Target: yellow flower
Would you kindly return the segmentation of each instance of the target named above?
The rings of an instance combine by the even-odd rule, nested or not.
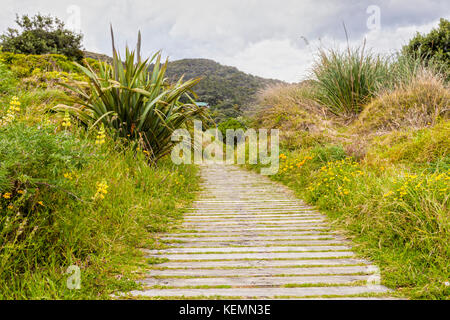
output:
[[[15,96],[14,96],[11,101],[10,104],[9,108],[8,108],[6,116],[2,119],[1,118],[0,124],[8,124],[12,122],[13,122],[16,117],[16,115],[20,110],[20,102],[19,102],[17,97]]]
[[[100,199],[104,199],[104,196],[108,193],[107,188],[108,190],[108,186],[106,182],[106,181],[103,180],[102,182],[97,182],[96,187],[97,185],[97,191],[93,198],[95,200]]]
[[[14,208],[13,205],[8,205],[7,209],[8,208],[9,209],[13,209]]]
[[[101,145],[105,143],[106,134],[104,126],[104,124],[102,123],[100,128],[97,134],[96,140],[94,144]]]
[[[393,193],[394,192],[391,191],[387,192],[387,193],[383,195],[383,197],[387,197],[393,194]]]
[[[22,190],[21,190],[16,191],[20,194],[24,194],[25,192]]]
[[[70,116],[67,110],[65,113],[65,114],[62,124],[63,127],[67,128],[71,126],[71,121]]]
[[[44,206],[44,205],[43,201],[38,201],[37,203],[42,206]]]
[[[64,178],[71,180],[72,180],[72,174],[70,173],[65,173],[63,174]]]
[[[10,199],[12,194],[8,192],[4,194],[3,197],[3,198],[8,199]]]

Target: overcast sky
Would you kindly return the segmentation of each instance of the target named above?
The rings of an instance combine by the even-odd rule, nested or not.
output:
[[[346,40],[343,23],[346,27],[351,45],[359,45],[366,37],[368,46],[379,52],[388,53],[400,48],[417,32],[427,32],[437,25],[441,17],[450,19],[450,1],[446,0],[266,0],[177,0],[84,0],[80,1],[50,0],[0,0],[0,32],[14,25],[15,14],[34,14],[38,12],[59,16],[70,28],[79,28],[84,35],[84,46],[86,50],[111,55],[109,24],[113,23],[118,47],[124,47],[126,43],[134,46],[137,38],[137,30],[141,29],[143,41],[143,51],[147,56],[159,49],[172,60],[187,58],[209,58],[224,64],[234,66],[245,72],[260,76],[294,82],[304,79],[309,72],[315,52],[320,45],[327,47],[346,45]]]

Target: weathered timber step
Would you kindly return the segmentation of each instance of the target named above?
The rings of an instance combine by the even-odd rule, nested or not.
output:
[[[256,253],[245,253],[211,254],[173,254],[162,256],[159,254],[152,255],[148,255],[148,257],[160,258],[162,257],[166,258],[170,260],[225,260],[258,259],[278,259],[313,258],[347,257],[354,256],[354,253],[350,251],[336,251],[316,252],[310,251],[312,252],[278,252]]]
[[[269,215],[247,214],[234,214],[236,215],[208,216],[185,216],[184,221],[205,222],[203,221],[227,221],[234,220],[241,221],[245,220],[256,221],[261,221],[272,220],[276,221],[287,220],[297,220],[320,219],[324,219],[323,215],[317,214],[292,214],[284,215],[286,214]]]
[[[326,276],[303,276],[281,277],[276,276],[272,277],[226,277],[204,278],[152,278],[142,281],[143,284],[147,286],[166,286],[170,287],[205,286],[220,286],[243,287],[252,286],[265,287],[269,287],[287,285],[303,285],[308,284],[337,285],[350,285],[355,282],[368,280],[369,275],[328,275]]]
[[[209,231],[201,231],[195,230],[192,232],[181,232],[171,234],[175,237],[212,237],[219,236],[217,237],[230,236],[240,237],[261,236],[283,236],[292,235],[293,237],[298,236],[310,235],[327,236],[338,234],[330,229],[306,230],[279,230],[269,230],[264,232],[256,230],[257,231],[238,231],[229,230]]]
[[[130,292],[131,295],[153,297],[193,297],[212,296],[235,297],[262,298],[285,297],[298,297],[319,296],[323,295],[330,296],[340,296],[373,293],[387,293],[388,291],[386,287],[377,285],[378,286],[350,286],[328,287],[310,287],[288,288],[226,288],[204,289],[153,289],[141,291],[134,291]]]
[[[323,218],[323,216],[319,214],[298,214],[292,213],[294,214],[249,214],[241,213],[243,214],[211,215],[185,215],[185,221],[199,221],[199,222],[207,220],[219,220],[217,219],[224,220],[232,219],[253,220],[263,221],[266,220],[292,219],[302,218],[300,219],[315,218]]]
[[[278,267],[282,268],[287,267],[297,267],[320,266],[358,265],[365,265],[369,263],[365,260],[357,259],[339,258],[341,259],[322,259],[280,260],[234,260],[212,261],[188,261],[182,262],[172,261],[156,265],[155,268],[159,267],[162,268],[188,269],[209,268],[236,268],[259,267]]]
[[[352,249],[348,246],[341,245],[339,246],[285,246],[263,247],[256,246],[236,247],[229,247],[225,248],[221,247],[213,247],[197,248],[193,247],[185,248],[173,248],[158,250],[145,250],[146,253],[153,254],[169,254],[190,253],[205,254],[214,253],[255,252],[259,252],[263,253],[268,252],[294,252],[317,251],[337,251],[348,250]]]
[[[322,241],[331,240],[342,241],[343,239],[339,238],[334,235],[301,235],[297,236],[291,235],[280,235],[270,236],[272,235],[260,236],[253,235],[245,236],[237,236],[233,237],[225,236],[207,237],[209,236],[199,237],[200,236],[192,237],[184,237],[175,235],[173,236],[169,236],[161,237],[160,240],[165,241],[175,240],[178,241],[182,241],[186,243],[201,242],[221,242],[230,243],[242,241],[252,241],[256,243],[260,241],[271,241],[275,242],[282,241]]]
[[[216,242],[216,241],[199,242],[199,241],[193,242],[185,241],[181,243],[166,243],[173,247],[186,247],[184,248],[193,247],[203,248],[214,247],[220,247],[237,246],[241,247],[262,246],[272,247],[279,246],[324,246],[341,245],[343,244],[341,240],[310,240],[300,241],[296,240],[274,241],[256,241],[252,239],[247,240],[227,241]]]
[[[296,275],[317,275],[324,274],[328,275],[347,274],[372,274],[370,266],[335,266],[331,267],[326,266],[322,267],[316,267],[274,268],[267,267],[259,268],[246,268],[224,269],[192,269],[194,270],[179,269],[149,270],[150,276],[180,276],[196,278],[197,277],[216,277],[220,276],[222,277],[226,276],[228,277],[237,276],[241,277],[246,276],[254,277],[259,276],[268,276],[283,275],[287,276]]]
[[[248,227],[244,226],[237,226],[233,227],[229,226],[221,228],[212,226],[197,226],[194,228],[198,231],[203,231],[208,230],[213,231],[218,229],[227,232],[233,231],[237,232],[248,231],[273,231],[275,230],[280,231],[285,230],[283,231],[292,230],[312,230],[325,229],[329,229],[328,225],[324,224],[319,226],[312,224],[297,224],[290,226],[284,226],[286,225],[280,226],[276,225],[272,226],[255,227],[249,226]],[[194,229],[193,226],[183,226],[189,229]]]
[[[224,225],[224,226],[247,225],[253,225],[257,226],[262,225],[282,225],[286,224],[295,225],[302,225],[321,224],[325,223],[325,219],[317,218],[312,219],[310,218],[308,219],[297,219],[275,220],[241,220],[235,221],[237,220],[228,221],[224,220],[218,221],[185,221],[184,226],[205,226],[209,225],[214,226],[220,226]]]
[[[237,208],[225,210],[215,209],[211,208],[211,209],[204,208],[200,210],[200,209],[193,211],[187,211],[190,213],[196,212],[194,213],[198,215],[203,214],[233,214],[258,213],[262,213],[269,214],[267,213],[286,214],[291,214],[298,213],[296,214],[319,213],[315,210],[307,209],[303,209],[295,207],[289,208],[276,208],[254,209],[246,207]]]

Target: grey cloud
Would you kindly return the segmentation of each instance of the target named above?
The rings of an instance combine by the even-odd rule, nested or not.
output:
[[[0,31],[12,25],[15,13],[51,13],[64,19],[68,18],[67,7],[72,4],[77,4],[81,10],[82,29],[86,49],[103,53],[110,54],[109,23],[113,24],[119,48],[126,44],[133,45],[136,40],[138,28],[142,31],[144,52],[148,54],[160,49],[173,59],[198,57],[209,58],[236,66],[245,71],[265,76],[272,76],[291,81],[297,79],[296,72],[304,73],[311,60],[311,51],[320,38],[326,44],[344,42],[346,37],[341,23],[345,23],[351,41],[358,42],[369,33],[366,24],[368,16],[366,10],[369,5],[378,5],[381,11],[381,32],[389,35],[398,34],[404,37],[409,36],[413,29],[436,22],[439,17],[448,17],[450,13],[450,6],[446,0],[349,0],[345,1],[327,0],[287,0],[281,1],[249,0],[230,0],[226,1],[194,0],[189,1],[161,0],[84,0],[78,1],[24,0],[20,1],[0,0],[3,8],[8,8],[0,12]],[[399,48],[399,40],[387,43],[380,40],[384,36],[377,36],[373,42],[387,50]],[[306,46],[302,36],[309,40],[311,46]],[[271,59],[277,59],[273,66],[268,65]],[[299,65],[292,66],[297,60]]]

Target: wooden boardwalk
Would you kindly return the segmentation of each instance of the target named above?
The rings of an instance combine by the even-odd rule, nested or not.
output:
[[[185,232],[166,235],[161,240],[170,240],[170,248],[162,250],[148,250],[148,257],[168,258],[168,262],[157,265],[149,271],[149,277],[143,281],[145,287],[144,291],[132,291],[132,295],[139,297],[190,298],[283,299],[359,298],[372,299],[389,298],[389,290],[377,282],[377,269],[367,261],[355,257],[349,242],[332,229],[326,217],[294,197],[287,188],[265,177],[234,166],[209,165],[202,167],[203,189],[199,198],[185,216],[184,225]]]

